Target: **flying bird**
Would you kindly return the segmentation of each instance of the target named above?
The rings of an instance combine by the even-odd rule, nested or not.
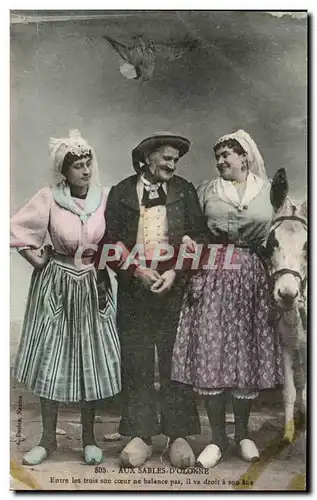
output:
[[[197,40],[186,41],[178,44],[156,44],[150,40],[146,40],[141,36],[133,36],[133,45],[127,46],[107,36],[103,36],[108,42],[121,57],[124,61],[120,67],[120,71],[126,78],[138,80],[140,82],[146,82],[151,78],[154,72],[156,60],[156,57],[164,57],[166,60],[171,61],[181,58],[185,54],[197,46]]]

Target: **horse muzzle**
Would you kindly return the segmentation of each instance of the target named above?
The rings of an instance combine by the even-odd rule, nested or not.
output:
[[[273,292],[273,297],[275,302],[277,306],[285,310],[289,310],[293,308],[297,303],[301,295],[303,282],[301,275],[296,271],[291,270],[287,269],[282,269],[277,271],[271,275],[271,280]]]

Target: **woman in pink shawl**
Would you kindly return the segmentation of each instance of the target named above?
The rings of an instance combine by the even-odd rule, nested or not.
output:
[[[102,452],[96,443],[94,435],[94,401],[114,396],[121,390],[120,369],[120,349],[115,323],[114,302],[110,286],[107,290],[102,308],[98,299],[96,273],[93,250],[86,252],[80,266],[75,258],[81,248],[97,245],[105,233],[105,207],[108,193],[99,186],[96,157],[93,150],[77,131],[73,131],[68,138],[50,139],[50,151],[55,177],[53,186],[44,188],[35,194],[31,200],[11,218],[11,246],[17,248],[19,252],[34,268],[31,281],[21,337],[15,365],[15,377],[40,397],[43,429],[40,443],[24,456],[23,462],[28,465],[38,465],[57,448],[56,429],[59,402],[81,402],[82,438],[86,464],[96,464],[102,461]],[[48,235],[54,248],[46,246],[40,251]]]

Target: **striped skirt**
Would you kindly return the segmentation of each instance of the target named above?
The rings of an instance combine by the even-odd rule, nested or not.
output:
[[[70,258],[62,259],[54,257],[43,270],[33,272],[20,342],[15,365],[14,374],[18,381],[23,383],[38,396],[63,402],[93,401],[115,396],[121,389],[120,348],[116,329],[114,300],[111,290],[107,290],[106,299],[101,309],[98,299],[96,272],[93,266],[79,271],[70,262]]]

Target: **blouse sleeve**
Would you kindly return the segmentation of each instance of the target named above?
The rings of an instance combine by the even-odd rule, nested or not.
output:
[[[12,217],[10,227],[11,231],[10,246],[18,248],[27,247],[34,249],[39,249],[43,244],[48,230],[50,209],[52,197],[50,188],[44,188],[39,191],[16,213]]]
[[[197,194],[202,211],[205,213],[206,195],[207,190],[210,186],[212,182],[213,181],[208,180],[207,181],[203,181],[197,188]]]

